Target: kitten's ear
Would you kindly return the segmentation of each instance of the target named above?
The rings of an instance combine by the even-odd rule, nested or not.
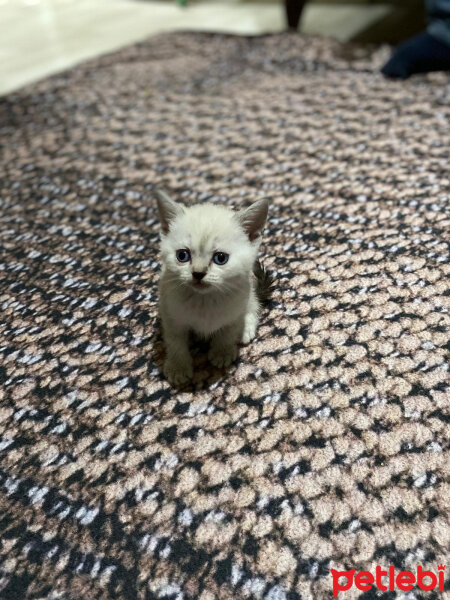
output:
[[[154,192],[156,197],[158,210],[160,218],[161,226],[163,233],[166,234],[168,233],[170,224],[173,219],[184,211],[183,205],[177,203],[169,197],[166,193],[159,189],[155,189]]]
[[[251,241],[253,241],[261,235],[264,227],[268,212],[269,200],[266,198],[254,202],[251,206],[244,210],[239,211],[238,216],[241,225]]]

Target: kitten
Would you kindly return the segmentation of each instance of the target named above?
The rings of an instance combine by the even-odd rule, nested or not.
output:
[[[207,204],[186,207],[174,201],[163,192],[157,190],[156,195],[162,230],[161,243],[162,272],[160,282],[160,311],[166,355],[163,372],[171,384],[181,385],[193,377],[193,367],[188,345],[188,335],[190,331],[201,337],[210,339],[211,343],[208,357],[212,364],[220,368],[231,364],[238,356],[238,343],[247,344],[255,337],[261,301],[266,299],[272,281],[257,262],[257,255],[268,210],[268,199],[258,200],[248,208],[237,212],[222,206]]]

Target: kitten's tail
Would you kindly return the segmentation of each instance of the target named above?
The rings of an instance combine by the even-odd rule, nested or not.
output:
[[[253,267],[253,272],[256,278],[256,292],[260,303],[264,306],[270,303],[273,290],[274,279],[261,264],[258,259],[256,260]]]

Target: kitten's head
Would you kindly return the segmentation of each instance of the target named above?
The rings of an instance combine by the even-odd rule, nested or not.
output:
[[[214,292],[229,293],[237,292],[252,271],[268,210],[268,199],[258,200],[248,208],[237,212],[222,206],[204,204],[187,207],[174,201],[163,192],[157,190],[156,195],[162,230],[161,247],[161,255],[164,268],[173,283],[203,294]]]

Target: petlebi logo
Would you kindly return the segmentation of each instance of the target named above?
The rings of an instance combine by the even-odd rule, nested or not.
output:
[[[331,568],[331,572],[333,579],[333,596],[338,596],[339,592],[344,592],[355,586],[358,590],[365,591],[369,591],[375,586],[381,591],[392,591],[396,590],[407,591],[412,590],[415,586],[424,591],[429,591],[437,589],[440,591],[444,591],[444,579],[445,565],[439,564],[437,567],[437,574],[429,570],[425,570],[419,565],[415,573],[411,571],[404,570],[396,573],[393,566],[389,566],[388,570],[384,570],[381,566],[377,565],[375,571],[375,575],[368,571],[363,571],[356,573],[356,569],[352,569],[348,571],[339,571]]]

